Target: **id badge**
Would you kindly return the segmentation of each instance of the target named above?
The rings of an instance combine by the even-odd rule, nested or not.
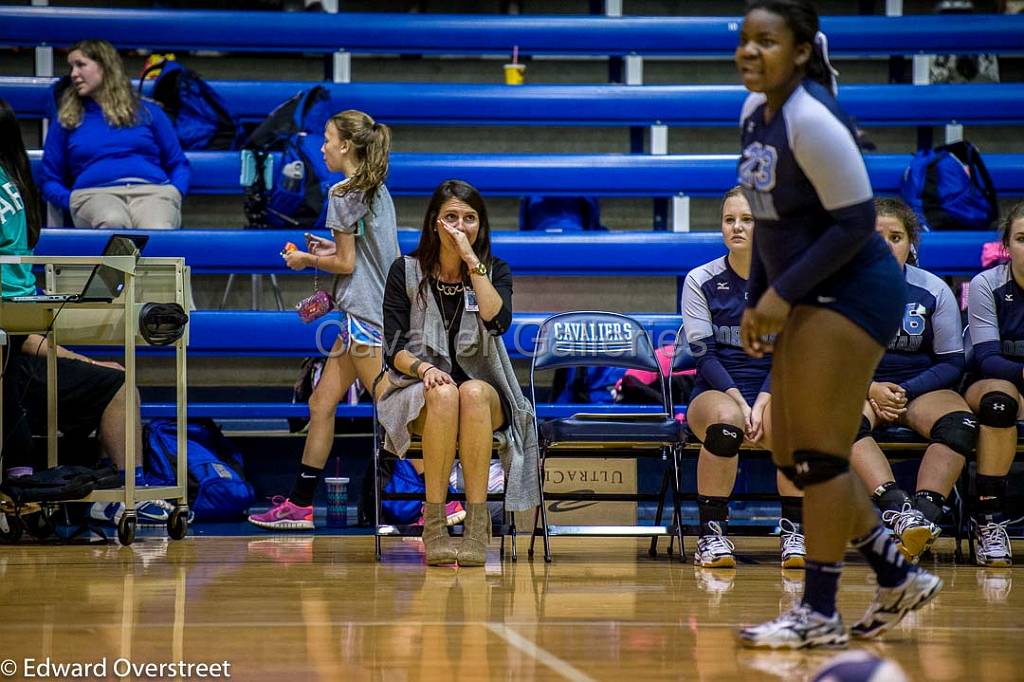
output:
[[[466,287],[464,291],[464,304],[466,312],[479,312],[479,307],[474,289]]]

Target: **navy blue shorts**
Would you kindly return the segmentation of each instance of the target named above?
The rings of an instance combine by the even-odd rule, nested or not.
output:
[[[887,347],[897,332],[905,310],[907,293],[905,277],[894,257],[878,259],[869,265],[855,268],[845,267],[813,290],[810,294],[797,301],[797,305],[810,305],[833,310],[862,328],[882,347]]]
[[[729,372],[736,384],[736,386],[741,393],[748,405],[752,407],[764,383],[765,374],[761,373],[749,376],[742,376],[735,372]],[[716,390],[709,384],[698,374],[695,379],[695,383],[690,395],[689,401],[691,405],[693,401],[699,394],[711,390]]]

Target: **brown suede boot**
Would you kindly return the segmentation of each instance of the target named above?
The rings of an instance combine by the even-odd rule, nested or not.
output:
[[[449,536],[446,523],[445,503],[431,503],[427,502],[424,506],[424,522],[422,534],[422,539],[426,553],[426,563],[431,566],[456,564],[457,551],[452,538]]]
[[[487,550],[491,536],[491,517],[487,502],[481,503],[466,503],[466,510],[467,514],[464,524],[463,542],[458,551],[458,565],[463,566],[481,566],[485,564]]]

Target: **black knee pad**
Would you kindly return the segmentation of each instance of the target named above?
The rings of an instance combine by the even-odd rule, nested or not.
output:
[[[980,424],[986,426],[997,428],[1004,428],[1015,426],[1019,407],[1018,401],[1010,395],[1000,391],[991,391],[981,398],[977,415]]]
[[[963,411],[955,411],[942,417],[936,421],[929,435],[930,439],[933,443],[941,443],[966,458],[971,458],[975,454],[979,430],[978,420],[971,412]]]
[[[796,473],[796,483],[802,489],[807,486],[824,483],[848,472],[849,468],[849,461],[842,457],[811,450],[799,450],[794,452],[794,458]]]
[[[854,443],[872,435],[872,430],[871,424],[867,417],[862,415],[860,425],[854,440]]]
[[[716,423],[707,427],[703,445],[705,449],[712,454],[721,457],[736,457],[743,442],[744,434],[742,428],[723,423]]]

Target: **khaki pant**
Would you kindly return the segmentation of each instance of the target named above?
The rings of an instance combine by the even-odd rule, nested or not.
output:
[[[177,229],[181,224],[181,195],[173,185],[138,184],[76,190],[71,193],[70,200],[71,217],[76,228],[110,228]]]

